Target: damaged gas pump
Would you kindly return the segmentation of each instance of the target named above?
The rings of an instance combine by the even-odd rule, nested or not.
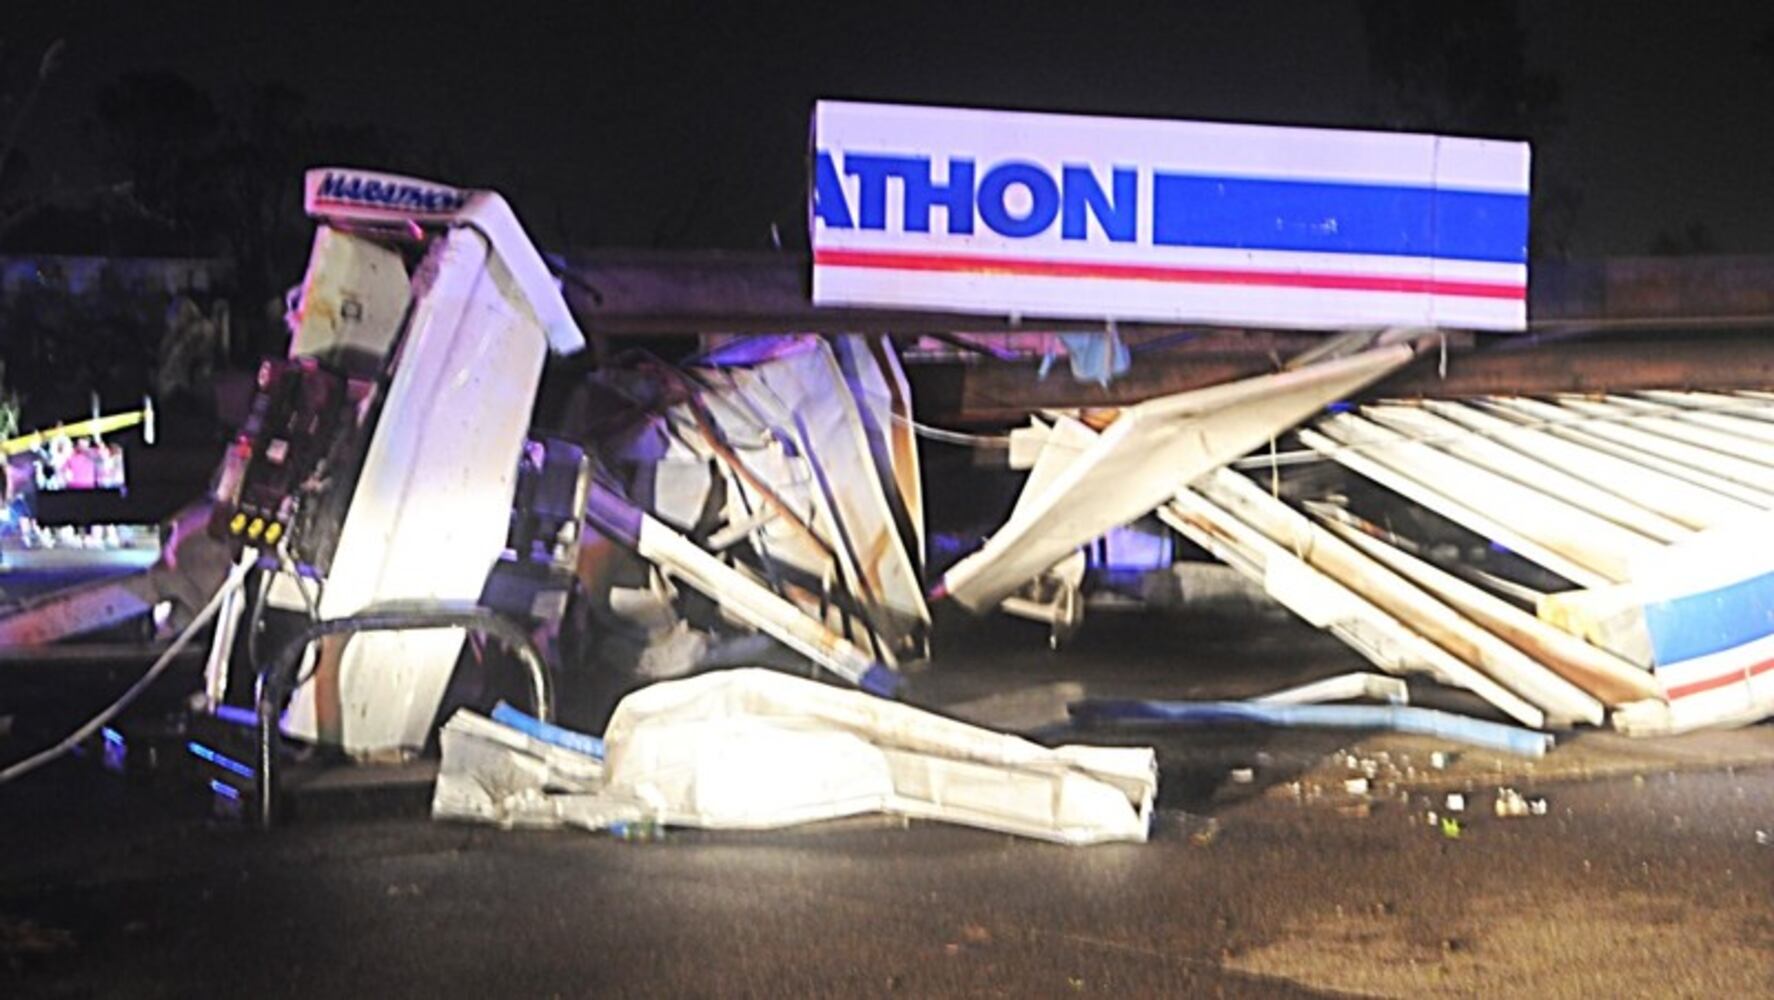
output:
[[[218,477],[212,526],[242,558],[257,561],[256,577],[223,614],[210,659],[206,693],[216,705],[242,700],[236,647],[259,653],[262,629],[272,646],[306,622],[337,620],[390,604],[473,605],[487,595],[510,607],[529,569],[541,517],[535,508],[513,514],[513,498],[544,496],[540,513],[560,522],[559,465],[571,466],[568,505],[583,476],[571,457],[549,463],[546,445],[530,446],[527,427],[546,352],[576,352],[584,342],[548,271],[508,206],[496,195],[353,171],[318,170],[308,178],[307,209],[320,222],[308,271],[292,314],[290,357],[264,365],[251,418]],[[288,733],[359,756],[379,756],[425,746],[464,638],[460,630],[430,628],[322,640],[304,654],[308,664],[281,723]],[[505,559],[513,536],[523,536],[523,558]],[[249,617],[243,643],[234,642],[242,615]],[[521,602],[534,610],[543,584]],[[547,563],[563,562],[550,539]],[[247,656],[252,667],[263,670],[263,656]]]
[[[307,275],[292,308],[290,356],[263,364],[251,413],[217,475],[209,533],[252,572],[243,588],[224,597],[206,671],[206,702],[218,713],[256,706],[261,729],[260,774],[273,772],[283,736],[360,760],[404,759],[427,746],[466,671],[457,664],[487,651],[463,645],[465,632],[482,630],[519,654],[534,711],[547,720],[556,690],[598,676],[622,689],[711,666],[769,662],[824,671],[873,693],[892,693],[900,666],[927,656],[929,617],[922,590],[922,502],[905,376],[885,339],[764,338],[681,367],[641,363],[600,372],[571,400],[554,436],[529,431],[545,352],[570,353],[583,343],[554,282],[503,201],[485,192],[455,192],[446,209],[410,213],[343,197],[342,171],[320,171],[309,179],[309,210],[320,222]],[[494,680],[477,687],[476,705],[509,693]],[[271,781],[260,780],[264,817],[272,811]]]

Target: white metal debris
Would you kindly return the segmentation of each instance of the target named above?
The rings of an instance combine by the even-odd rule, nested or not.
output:
[[[1329,537],[1292,538],[1292,530],[1308,531],[1313,527],[1237,473],[1223,469],[1195,485],[1219,492],[1211,497],[1195,489],[1185,489],[1159,514],[1167,524],[1265,585],[1272,596],[1316,626],[1333,631],[1383,670],[1393,673],[1426,672],[1442,681],[1473,691],[1522,724],[1538,729],[1546,724],[1546,712],[1434,640],[1399,615],[1417,610],[1426,597]],[[1247,510],[1268,507],[1273,520],[1292,525],[1280,535],[1251,525],[1225,505],[1241,499]],[[1310,557],[1327,553],[1339,556],[1337,571],[1325,569]],[[1381,588],[1371,595],[1358,589],[1366,582]]]
[[[563,822],[556,803],[562,794],[591,794],[603,785],[603,762],[596,757],[548,742],[468,710],[457,710],[439,733],[442,759],[432,801],[434,817],[485,822],[504,827],[554,827]]]
[[[1610,708],[1617,728],[1636,735],[1740,724],[1774,714],[1774,559],[1762,543],[1774,527],[1774,401],[1762,394],[1653,392],[1631,396],[1486,399],[1472,402],[1382,403],[1323,419],[1299,435],[1308,448],[1570,580],[1576,587],[1537,595],[1537,619],[1405,551],[1335,511],[1315,510],[1337,536]],[[1546,707],[1521,676],[1495,676]]]
[[[609,536],[619,539],[668,575],[719,601],[725,612],[763,632],[840,677],[876,694],[893,694],[898,676],[863,650],[734,566],[729,566],[653,516],[637,509],[600,484],[592,487],[586,515],[592,524]]]
[[[1409,703],[1408,687],[1402,679],[1373,673],[1356,672],[1336,676],[1279,691],[1252,700],[1259,703],[1282,704],[1306,704],[1363,699],[1385,702],[1389,704],[1402,705]]]
[[[1774,400],[1761,394],[1652,394],[1637,398],[1384,403],[1327,417],[1299,433],[1308,448],[1578,584],[1547,593],[1477,570],[1458,576],[1418,555],[1422,548],[1331,504],[1307,503],[1307,514],[1225,467],[1197,479],[1157,512],[1164,522],[1263,587],[1278,602],[1343,639],[1389,673],[1421,672],[1472,691],[1532,728],[1601,722],[1610,708],[1617,728],[1636,735],[1735,725],[1774,714],[1774,567],[1763,544],[1774,524]],[[1533,615],[1517,606],[1538,603]]]
[[[1036,482],[1037,491],[1019,501],[1015,514],[984,545],[946,572],[939,589],[972,611],[987,610],[1103,532],[1151,512],[1184,485],[1283,432],[1332,401],[1357,390],[1401,366],[1414,355],[1410,346],[1394,345],[1289,371],[1157,398],[1120,410],[1111,425],[1053,475]]]
[[[549,784],[560,770],[548,753],[510,735],[491,731],[489,722],[462,713],[447,726],[434,816],[521,825],[576,826],[600,830],[625,821],[717,829],[762,829],[875,812],[950,822],[1068,844],[1146,840],[1158,778],[1152,749],[1066,746],[1051,749],[862,693],[751,667],[652,685],[624,698],[603,735],[607,754],[598,780],[589,762],[558,786]]]
[[[930,619],[922,587],[923,510],[916,448],[910,433],[910,397],[903,373],[883,338],[766,337],[687,369],[683,383],[691,398],[665,412],[674,449],[685,453],[686,463],[659,465],[659,482],[681,472],[700,476],[712,463],[725,487],[722,515],[733,530],[732,541],[748,537],[762,559],[845,591],[888,664],[924,656]],[[803,608],[818,613],[824,595],[810,595]],[[698,511],[709,490],[696,491]]]

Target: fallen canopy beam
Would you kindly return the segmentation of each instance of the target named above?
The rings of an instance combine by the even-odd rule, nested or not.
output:
[[[1690,529],[1700,530],[1755,511],[1756,506],[1625,457],[1572,441],[1498,415],[1481,406],[1441,401],[1424,401],[1419,405],[1472,433],[1568,473],[1658,513]]]
[[[1550,725],[1567,725],[1573,722],[1600,723],[1605,712],[1599,701],[1407,579],[1316,524],[1237,473],[1223,470],[1197,485],[1202,494],[1349,589],[1357,593],[1455,657],[1541,709]]]
[[[1774,714],[1774,582],[1765,547],[1774,492],[1774,412],[1762,395],[1657,393],[1650,398],[1495,398],[1471,403],[1379,404],[1321,421],[1300,435],[1309,448],[1580,583],[1581,588],[1536,596],[1536,618],[1386,543],[1385,534],[1326,504],[1312,508],[1332,532],[1548,669],[1614,708],[1617,727],[1634,735],[1736,725]],[[1511,513],[1507,526],[1493,512]]]
[[[1467,688],[1521,723],[1538,728],[1546,723],[1543,711],[1445,650],[1364,597],[1193,490],[1185,489],[1158,514],[1168,525],[1261,584],[1270,595],[1314,626],[1330,631],[1382,669],[1393,673],[1426,672],[1447,684]],[[1223,469],[1219,475],[1237,475]]]
[[[1741,498],[1764,509],[1774,507],[1774,468],[1728,453],[1662,435],[1627,418],[1633,414],[1605,407],[1589,408],[1567,398],[1558,405],[1534,399],[1512,398],[1495,401],[1497,406],[1528,420],[1541,420],[1550,432],[1575,440],[1595,444],[1615,454],[1623,454],[1660,469]]]
[[[46,645],[106,628],[149,613],[160,602],[170,602],[173,613],[169,625],[178,629],[208,603],[226,577],[233,559],[226,545],[209,535],[206,529],[211,507],[206,501],[182,508],[170,521],[171,530],[163,542],[159,559],[148,569],[125,576],[70,587],[28,600],[20,607],[0,613],[0,648]]]
[[[1084,544],[1112,528],[1148,514],[1191,481],[1261,445],[1336,400],[1358,390],[1409,361],[1415,355],[1409,346],[1395,345],[1298,369],[1150,400],[1121,410],[1107,430],[1035,495],[1018,504],[1017,513],[978,550],[949,570],[935,589],[975,612],[985,612]]]
[[[1550,546],[1490,515],[1489,511],[1512,509],[1506,502],[1482,503],[1451,481],[1399,466],[1395,456],[1381,454],[1385,445],[1410,445],[1404,438],[1365,422],[1360,423],[1371,433],[1358,433],[1351,424],[1320,424],[1318,429],[1303,428],[1298,434],[1302,443],[1346,468],[1481,535],[1497,541],[1534,562],[1580,585],[1591,586],[1614,582],[1616,578],[1591,567],[1591,560],[1580,558],[1558,546]]]
[[[1556,498],[1589,514],[1601,518],[1660,543],[1666,544],[1692,534],[1692,529],[1629,497],[1620,495],[1565,468],[1494,442],[1418,405],[1378,404],[1362,407],[1362,415],[1376,423],[1429,444],[1439,452],[1479,469]]]
[[[1774,714],[1774,565],[1765,542],[1774,527],[1774,514],[1765,513],[1736,525],[1707,532],[1669,547],[1635,568],[1633,581],[1604,591],[1550,595],[1542,602],[1541,617],[1558,620],[1620,656],[1650,666],[1661,689],[1661,701],[1640,701],[1615,718],[1621,729],[1638,734],[1741,725]]]
[[[1252,700],[1258,704],[1292,705],[1366,699],[1401,705],[1409,703],[1408,688],[1403,679],[1374,673],[1356,672],[1336,676],[1285,689]]]
[[[838,636],[785,600],[728,565],[606,487],[594,482],[587,500],[586,515],[591,524],[608,537],[634,549],[641,556],[719,603],[724,610],[775,638],[818,665],[873,694],[892,697],[899,686],[897,674],[842,637]]]
[[[1493,633],[1611,708],[1659,695],[1659,688],[1648,672],[1543,621],[1497,597],[1391,545],[1345,521],[1327,515],[1324,525],[1345,541],[1429,593],[1481,627]]]

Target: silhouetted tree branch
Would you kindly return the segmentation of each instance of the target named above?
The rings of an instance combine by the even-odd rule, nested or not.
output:
[[[57,40],[47,46],[39,61],[36,71],[22,96],[14,103],[0,133],[0,196],[4,196],[6,184],[25,127],[48,81],[57,68],[66,44],[63,40]],[[30,203],[13,207],[0,202],[0,235],[10,228],[16,213],[34,210]]]
[[[1414,131],[1550,142],[1563,126],[1562,89],[1556,75],[1531,69],[1526,58],[1526,35],[1517,3],[1506,0],[1442,0],[1433,4],[1412,0],[1363,0],[1361,5],[1370,73],[1390,98],[1384,116],[1392,127]],[[1580,200],[1574,186],[1540,168],[1535,184],[1533,238],[1538,253],[1563,253]]]

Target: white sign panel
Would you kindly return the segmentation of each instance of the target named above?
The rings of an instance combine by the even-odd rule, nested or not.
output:
[[[810,214],[814,263],[813,300],[818,305],[878,306],[1028,317],[1117,319],[1303,328],[1404,325],[1521,331],[1526,321],[1529,147],[1520,143],[1414,134],[1054,115],[821,101],[814,112],[815,166]]]
[[[399,175],[343,168],[321,168],[308,171],[305,176],[304,201],[307,214],[314,217],[359,219],[368,221],[435,220],[453,219],[465,209],[473,192]]]

